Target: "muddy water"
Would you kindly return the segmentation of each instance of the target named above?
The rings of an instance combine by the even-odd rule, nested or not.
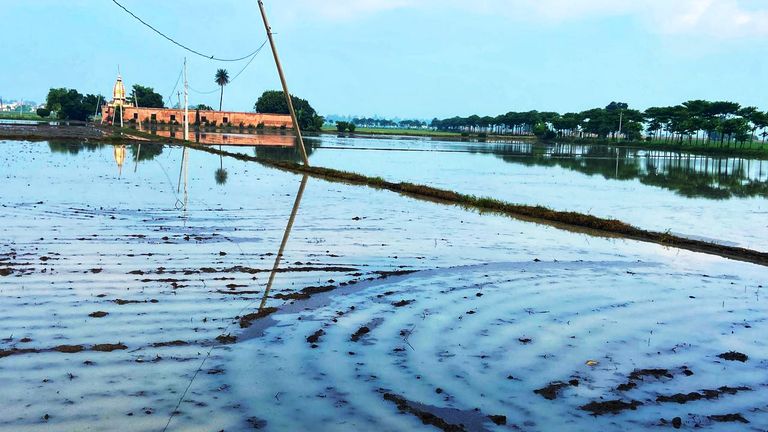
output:
[[[762,291],[768,272],[762,267],[638,242],[601,238],[405,198],[393,193],[308,179],[296,207],[301,177],[201,152],[188,152],[185,170],[182,148],[2,142],[0,146],[2,224],[0,234],[0,282],[0,372],[4,402],[0,407],[0,430],[161,430],[175,411],[168,430],[402,430],[434,430],[413,413],[429,413],[468,430],[582,430],[654,427],[677,417],[687,427],[700,426],[708,430],[764,430],[766,423],[768,348],[764,342],[766,305]],[[580,406],[608,400],[643,403],[630,410],[594,417]],[[722,387],[746,389],[681,404],[656,401],[679,394],[712,394]],[[287,238],[284,256],[267,298],[264,294],[282,238]],[[551,401],[533,391],[559,381],[567,383]],[[259,311],[278,310],[242,329],[238,318]],[[631,379],[633,370],[665,368],[667,374]],[[718,423],[712,416],[738,414],[751,423]],[[732,350],[749,356],[745,362],[720,359],[718,355]],[[288,237],[285,229],[293,208],[298,209]],[[410,408],[402,413],[393,400],[405,400]],[[617,390],[632,380],[636,387]]]
[[[526,204],[539,204],[560,210],[570,210],[622,220],[645,229],[673,232],[685,236],[768,251],[768,161],[733,158],[713,158],[677,153],[566,145],[541,146],[528,143],[467,143],[409,139],[354,139],[326,136],[309,140],[317,147],[311,156],[311,163],[381,177],[394,181],[408,181]]]

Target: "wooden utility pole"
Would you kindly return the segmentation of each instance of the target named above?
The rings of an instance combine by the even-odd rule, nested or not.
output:
[[[271,28],[268,21],[262,0],[257,0],[273,54],[276,65],[283,89],[286,100],[299,143],[301,155],[305,166],[309,166],[309,163],[302,135],[296,115],[289,90],[287,84],[275,45]]]

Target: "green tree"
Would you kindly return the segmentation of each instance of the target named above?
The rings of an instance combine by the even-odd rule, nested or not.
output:
[[[338,132],[343,133],[349,128],[350,124],[350,123],[343,121],[339,121],[337,122],[336,123],[336,128]]]
[[[229,75],[227,69],[218,69],[215,75],[215,81],[217,85],[219,85],[221,90],[220,95],[220,104],[219,111],[222,111],[223,95],[223,88],[230,83]]]
[[[136,84],[132,87],[133,91],[131,97],[127,98],[131,104],[137,103],[139,107],[146,108],[163,108],[165,107],[162,95],[156,93],[152,87],[148,87]]]
[[[50,89],[46,99],[46,107],[53,112],[55,112],[58,119],[76,120],[85,121],[97,111],[97,105],[99,100],[104,100],[102,96],[89,94],[84,96],[74,89],[59,88],[57,89]]]
[[[208,111],[212,111],[213,109],[211,106],[203,104],[198,104],[191,109],[195,110]]]
[[[307,100],[291,95],[291,99],[295,110],[299,125],[302,130],[313,131],[319,131],[323,123],[323,118],[319,116]],[[257,101],[254,107],[255,111],[259,113],[289,114],[287,102],[282,91],[265,91]]]

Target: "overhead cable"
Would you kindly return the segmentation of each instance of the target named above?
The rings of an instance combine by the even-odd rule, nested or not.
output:
[[[152,30],[156,33],[172,43],[194,54],[207,59],[222,62],[238,62],[249,58],[258,53],[261,47],[254,51],[248,54],[238,58],[221,58],[211,55],[204,54],[183,44],[168,36],[159,30],[136,15],[116,0],[111,1],[141,23]]]

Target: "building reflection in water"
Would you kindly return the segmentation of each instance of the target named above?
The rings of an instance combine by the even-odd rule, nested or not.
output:
[[[201,144],[237,146],[265,146],[288,147],[294,146],[294,136],[289,134],[269,133],[238,133],[216,132],[207,132],[197,130],[194,134],[194,142]],[[181,133],[174,128],[168,129],[153,129],[151,133],[160,137],[177,138],[182,138]]]
[[[118,168],[118,177],[121,177],[122,169],[125,160],[126,154],[126,145],[116,145],[113,149],[114,158]]]

